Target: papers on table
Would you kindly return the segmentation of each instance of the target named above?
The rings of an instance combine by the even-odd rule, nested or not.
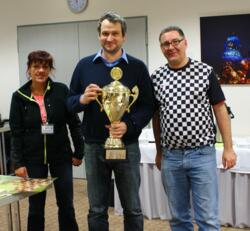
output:
[[[20,177],[10,176],[0,175],[0,198],[2,198],[11,195],[21,193],[28,193],[41,192],[47,189],[53,182],[56,178],[48,178],[44,179],[32,178],[25,179]]]

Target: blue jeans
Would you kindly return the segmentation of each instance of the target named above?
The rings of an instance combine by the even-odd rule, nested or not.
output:
[[[108,231],[109,229],[108,217],[109,197],[112,171],[114,172],[115,180],[124,213],[124,231],[143,231],[143,216],[142,214],[139,196],[140,178],[139,166],[140,160],[140,153],[138,143],[134,143],[126,146],[127,156],[127,160],[118,162],[105,162],[104,155],[105,151],[103,145],[95,144],[85,144],[85,162],[87,182],[88,189],[89,207],[88,221],[89,231]]]
[[[199,231],[211,231],[220,230],[220,226],[218,216],[218,189],[216,163],[216,152],[214,147],[207,146],[190,149],[179,149],[169,150],[166,148],[163,149],[163,157],[161,165],[161,171],[163,184],[169,201],[169,206],[172,217],[170,221],[171,229],[174,231],[186,231],[193,230],[190,200],[190,192],[192,198],[195,220],[199,228]]]
[[[48,178],[48,168],[50,169],[50,173],[52,177],[59,177],[54,181],[54,185],[58,209],[59,231],[78,231],[78,226],[75,218],[75,214],[73,204],[73,190],[72,165],[70,161],[66,163],[62,163],[53,165],[34,164],[30,164],[26,165],[28,171],[29,177],[34,178]],[[46,191],[39,193],[34,195],[29,198],[29,203],[28,226],[28,231],[44,231],[44,214],[46,195]]]

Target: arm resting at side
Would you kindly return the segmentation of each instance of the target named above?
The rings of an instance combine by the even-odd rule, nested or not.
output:
[[[221,133],[223,142],[224,144],[224,148],[222,157],[222,161],[224,168],[229,169],[235,166],[237,157],[233,149],[232,139],[231,130],[231,123],[226,107],[224,103],[218,103],[220,104],[213,105],[213,109],[216,119],[219,129]]]

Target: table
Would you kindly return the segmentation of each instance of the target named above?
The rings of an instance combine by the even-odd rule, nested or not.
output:
[[[16,227],[16,230],[20,230],[20,213],[18,200],[13,200],[13,206],[11,206],[11,201],[10,203],[6,203],[7,207],[6,208],[8,220],[8,230],[13,230],[13,227]],[[5,140],[5,134],[3,133],[10,131],[10,129],[9,124],[4,124],[4,126],[0,128],[0,174],[6,175],[7,173],[7,161],[6,157]],[[0,205],[2,206],[6,202],[2,202]]]
[[[20,200],[38,193],[48,189],[49,187],[50,189],[52,182],[56,179],[49,179],[45,181],[43,178],[41,182],[39,179],[25,179],[18,177],[14,176],[0,175],[0,206],[7,206],[8,226],[8,230],[11,231],[15,230],[16,231],[20,231],[21,229],[20,220],[20,216],[19,203],[16,203]],[[10,205],[12,204],[13,206]]]
[[[250,227],[250,138],[249,143],[242,145],[238,144],[234,147],[238,157],[237,165],[232,170],[223,170],[221,162],[222,148],[216,148],[217,156],[217,168],[219,184],[219,190],[220,202],[219,206],[220,210],[220,221],[222,225],[230,225],[236,227]],[[156,151],[154,142],[153,144],[141,139],[140,141],[141,157],[140,171],[141,175],[141,179],[140,196],[142,204],[143,215],[150,219],[154,218],[167,219],[171,218],[168,206],[168,201],[162,185],[160,172],[154,163],[154,159]],[[116,214],[122,215],[122,209],[116,187],[115,186],[114,201]]]
[[[23,193],[21,194],[9,195],[2,197],[0,197],[0,207],[2,206],[6,206],[7,215],[8,223],[8,231],[13,231],[13,230],[17,231],[21,231],[20,218],[20,213],[19,200],[20,200],[28,196],[30,196],[34,194],[35,193]],[[3,177],[7,177],[15,179],[17,177],[12,176],[8,176],[4,175]],[[1,181],[0,183],[1,185]]]
[[[6,157],[5,142],[5,138],[4,133],[10,131],[9,125],[7,124],[4,125],[4,126],[0,128],[0,174],[7,174],[7,162]]]
[[[21,231],[20,214],[19,200],[23,199],[30,196],[34,194],[35,193],[20,193],[22,194],[10,195],[0,199],[0,207],[2,206],[6,206],[7,211],[8,227],[8,231]]]

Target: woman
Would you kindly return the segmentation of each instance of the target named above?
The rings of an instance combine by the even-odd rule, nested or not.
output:
[[[52,56],[46,51],[33,51],[28,55],[27,70],[30,80],[17,91],[13,93],[10,114],[10,126],[12,134],[11,153],[16,175],[21,177],[40,178],[47,178],[49,169],[51,177],[58,177],[54,182],[58,210],[59,230],[73,231],[78,230],[73,204],[72,164],[75,166],[79,166],[83,157],[83,139],[80,127],[80,121],[77,115],[68,112],[66,106],[66,100],[68,92],[67,86],[61,83],[53,82],[49,76],[54,69],[53,60]],[[46,195],[46,191],[29,197],[28,231],[37,231],[44,230],[44,212]],[[73,155],[68,135],[67,124],[70,131],[75,150]]]

